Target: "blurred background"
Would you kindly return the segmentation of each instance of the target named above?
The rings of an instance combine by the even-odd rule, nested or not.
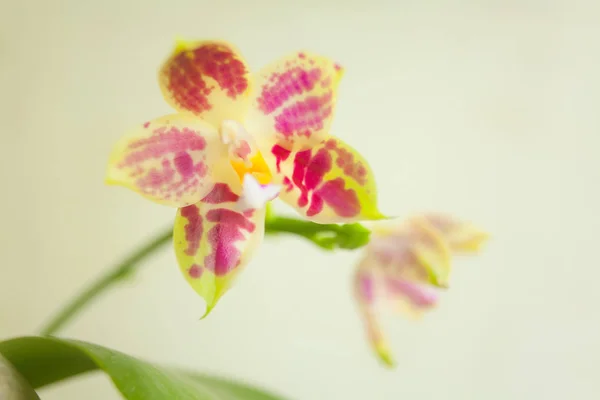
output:
[[[428,1],[227,1],[2,1],[0,9],[0,225],[0,339],[34,333],[70,298],[140,244],[171,225],[175,211],[151,203],[126,190],[103,185],[108,152],[125,129],[171,111],[159,92],[155,73],[174,45],[174,37],[227,39],[241,49],[253,69],[300,48],[324,54],[346,66],[332,132],[359,149],[370,162],[378,180],[381,210],[400,217],[424,210],[442,211],[473,221],[493,235],[481,256],[457,260],[454,275],[439,308],[417,324],[389,314],[384,319],[399,366],[385,371],[369,351],[351,292],[350,277],[360,252],[325,253],[293,236],[267,241],[237,283],[207,320],[199,321],[204,304],[180,276],[171,247],[158,252],[134,278],[102,298],[60,333],[64,336],[102,344],[145,359],[246,380],[300,400],[357,399],[537,399],[600,398],[597,381],[600,358],[600,301],[597,239],[599,230],[600,126],[600,5],[595,1],[548,0]],[[118,399],[115,390],[102,375],[90,375],[40,391],[43,399]],[[292,212],[279,203],[278,211]]]

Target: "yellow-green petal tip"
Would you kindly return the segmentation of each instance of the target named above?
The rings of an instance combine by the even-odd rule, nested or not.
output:
[[[386,367],[391,368],[395,368],[396,364],[387,346],[383,344],[377,344],[375,347],[376,352],[379,359]]]

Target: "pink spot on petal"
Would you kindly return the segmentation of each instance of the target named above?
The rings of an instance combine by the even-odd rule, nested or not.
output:
[[[209,210],[206,216],[208,221],[235,225],[250,232],[253,232],[255,228],[254,223],[253,223],[241,214],[235,211],[222,208]]]
[[[331,139],[327,141],[325,146],[329,150],[334,152],[337,156],[336,161],[336,165],[342,169],[345,175],[355,180],[358,184],[365,185],[367,178],[367,170],[364,164],[359,160],[355,160],[353,153],[348,150],[338,146],[336,140]]]
[[[320,85],[322,88],[326,88],[330,86],[331,86],[332,82],[333,81],[331,77],[329,77],[321,81]]]
[[[294,160],[294,167],[292,176],[292,180],[296,187],[300,189],[301,193],[298,203],[299,207],[304,207],[308,202],[308,192],[303,184],[307,167],[311,159],[311,150],[306,150],[296,153]]]
[[[127,167],[152,158],[159,158],[168,154],[176,153],[188,150],[203,150],[206,146],[206,141],[202,134],[191,129],[186,128],[180,129],[176,127],[172,127],[168,128],[164,126],[154,130],[152,136],[134,141],[127,148],[131,151],[118,167]]]
[[[320,149],[311,159],[306,169],[304,182],[306,190],[314,190],[322,181],[325,174],[330,171],[332,166],[331,157],[329,153],[324,149]]]
[[[150,124],[150,122],[145,122],[143,125],[144,128],[148,128]]]
[[[226,209],[214,209],[207,212],[206,219],[216,224],[208,231],[208,241],[211,247],[212,251],[206,256],[204,261],[206,268],[210,269],[217,276],[221,276],[225,275],[238,266],[241,261],[241,252],[236,246],[236,242],[244,239],[244,235],[241,231],[253,232],[255,229],[255,224],[242,214]]]
[[[313,193],[311,199],[310,206],[306,212],[307,217],[311,217],[320,213],[323,209],[324,204],[321,196],[315,193]]]
[[[194,264],[188,269],[188,273],[190,277],[190,278],[197,279],[199,279],[202,275],[203,271],[202,267],[196,264]]]
[[[194,170],[197,176],[203,178],[201,177],[205,177],[207,173],[207,165],[203,162],[199,162],[194,166]]]
[[[307,150],[296,153],[294,160],[294,167],[292,177],[292,183],[301,191],[297,203],[299,207],[303,207],[307,205],[309,201],[309,196],[310,192],[315,190],[322,182],[325,174],[330,171],[332,166],[331,157],[326,149],[320,149],[313,157],[311,150]],[[310,207],[307,212],[309,216],[315,215],[322,211],[323,203],[320,195],[312,194]],[[287,183],[284,179],[284,184]]]
[[[333,150],[337,147],[337,143],[335,139],[329,139],[325,144],[325,148],[328,150]]]
[[[202,202],[210,204],[218,204],[230,202],[236,202],[239,198],[239,196],[233,192],[227,184],[223,183],[216,183],[210,193],[207,194],[202,200]]]
[[[359,165],[357,171],[356,171],[358,179],[356,180],[359,181],[363,181],[364,183],[365,177],[366,179],[367,172],[366,168],[363,165]]]
[[[302,66],[292,66],[291,64],[287,66],[285,71],[281,73],[276,72],[267,78],[267,82],[262,88],[261,94],[257,100],[259,109],[266,115],[270,114],[281,107],[285,103],[294,96],[301,95],[312,90],[316,83],[321,79],[322,71],[318,68],[307,69]]]
[[[175,156],[173,160],[175,167],[179,174],[186,178],[194,173],[194,166],[192,158],[187,152],[181,152]]]
[[[184,251],[187,255],[191,256],[195,255],[199,248],[203,232],[203,228],[202,217],[197,206],[195,205],[189,205],[191,206],[184,207],[180,209],[181,216],[189,221],[184,227],[185,233],[185,238],[187,243],[187,247]]]
[[[323,129],[325,120],[332,114],[333,107],[332,100],[332,92],[330,91],[321,96],[310,96],[304,99],[291,104],[282,110],[275,118],[275,129],[285,137],[289,137],[293,135],[300,136],[309,136],[314,132]]]
[[[359,214],[361,209],[359,201],[355,191],[351,189],[345,189],[345,181],[341,178],[337,178],[335,179],[324,183],[316,192],[324,201],[327,205],[333,209],[336,214],[342,217],[353,217]]]
[[[287,160],[290,155],[291,151],[286,149],[280,145],[276,145],[272,147],[271,151],[274,156],[275,156],[276,160],[277,173],[281,171],[280,167],[280,163],[283,161]]]
[[[286,192],[289,192],[293,190],[294,186],[292,182],[288,177],[284,177],[283,181],[283,185],[286,186]]]

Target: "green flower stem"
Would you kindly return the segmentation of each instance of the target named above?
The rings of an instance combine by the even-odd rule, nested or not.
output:
[[[327,250],[332,250],[336,248],[347,249],[351,250],[359,248],[367,244],[370,236],[370,231],[358,223],[341,225],[333,224],[319,224],[287,217],[275,217],[267,220],[265,228],[265,234],[272,236],[283,233],[288,233],[297,235],[305,238],[311,241],[317,245]]]
[[[320,247],[330,251],[336,248],[349,249],[356,249],[366,245],[369,239],[370,231],[358,223],[342,225],[330,224],[319,224],[294,218],[275,216],[269,209],[265,225],[265,234],[271,236],[287,233],[303,237],[311,241]],[[172,236],[172,228],[170,228],[134,252],[128,257],[94,282],[57,313],[41,331],[42,335],[51,335],[55,333],[90,303],[107,290],[134,272],[142,265],[142,261],[164,245],[171,242]]]
[[[106,273],[93,283],[57,313],[41,331],[42,335],[52,335],[62,327],[92,301],[109,288],[125,278],[134,271],[139,266],[141,261],[164,245],[170,242],[172,237],[172,228],[170,228],[142,247],[137,250],[132,254]]]

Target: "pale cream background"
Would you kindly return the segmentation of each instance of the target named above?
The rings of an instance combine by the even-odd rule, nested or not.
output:
[[[147,359],[250,380],[301,400],[350,399],[600,399],[597,380],[600,357],[600,266],[598,261],[600,150],[600,74],[600,5],[596,2],[523,0],[471,1],[203,1],[14,1],[2,0],[0,12],[0,183],[0,338],[35,333],[45,319],[84,285],[147,238],[171,223],[174,211],[150,203],[125,190],[103,186],[105,162],[111,146],[126,128],[170,111],[158,90],[154,75],[178,33],[191,38],[225,38],[241,48],[254,69],[285,53],[303,48],[327,54],[347,66],[333,132],[360,149],[377,173],[382,211],[401,216],[427,209],[445,211],[474,220],[493,234],[493,240],[480,257],[458,262],[451,286],[440,307],[418,325],[390,315],[385,319],[399,364],[394,372],[382,369],[368,351],[348,283],[358,253],[325,254],[294,237],[266,243],[235,287],[206,321],[198,322],[203,303],[182,280],[169,247],[157,254],[132,281],[104,297],[61,334],[103,344]],[[44,399],[114,399],[117,395],[103,377],[95,375],[43,390]]]

